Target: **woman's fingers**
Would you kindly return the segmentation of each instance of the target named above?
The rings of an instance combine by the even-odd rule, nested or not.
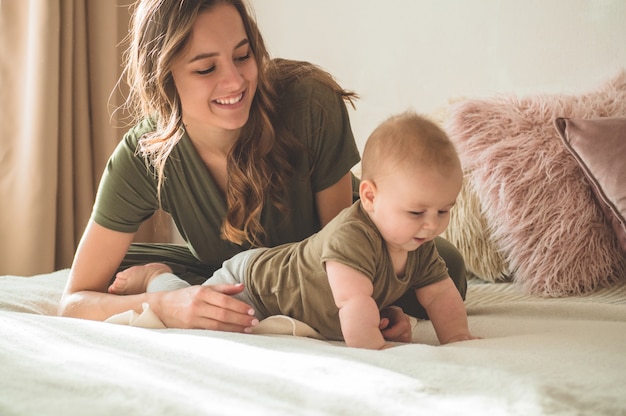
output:
[[[223,284],[211,285],[201,286],[200,288],[208,289],[203,291],[203,300],[208,304],[222,308],[225,310],[247,315],[254,316],[255,312],[251,306],[231,296],[240,293],[244,288],[242,284],[235,285]]]
[[[240,292],[239,285],[217,285],[216,287],[207,285],[208,286],[195,286],[170,292],[163,292],[164,299],[161,304],[166,306],[161,318],[167,327],[183,328],[206,329],[233,332],[249,332],[250,328],[258,324],[258,320],[254,317],[254,311],[251,306],[234,298],[227,293]]]
[[[209,287],[213,290],[227,295],[235,295],[240,293],[244,290],[244,286],[241,282],[240,284],[226,284],[204,285]]]

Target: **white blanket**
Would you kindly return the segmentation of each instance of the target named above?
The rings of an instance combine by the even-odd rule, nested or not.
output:
[[[415,321],[413,343],[378,352],[348,348],[339,343],[286,335],[250,335],[198,330],[148,329],[53,316],[68,270],[53,273],[28,278],[0,276],[0,415],[203,415],[207,414],[258,415],[456,415],[461,414],[510,415],[626,415],[626,284],[582,297],[562,299],[541,299],[522,296],[512,284],[470,284],[467,302],[471,331],[484,339],[439,346],[429,321]]]

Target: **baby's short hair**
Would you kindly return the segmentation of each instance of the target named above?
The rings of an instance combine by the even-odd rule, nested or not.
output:
[[[413,169],[417,167],[434,168],[445,170],[455,167],[461,168],[460,161],[454,145],[444,131],[436,124],[428,118],[411,111],[389,117],[384,121],[372,132],[367,141],[363,152],[361,165],[362,173],[361,178],[370,180],[393,169]]]

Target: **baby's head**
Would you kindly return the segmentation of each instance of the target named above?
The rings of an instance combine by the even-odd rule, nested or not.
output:
[[[433,169],[445,172],[456,169],[461,173],[461,166],[458,155],[452,143],[444,131],[431,120],[412,112],[406,112],[391,117],[380,124],[371,134],[365,146],[362,159],[362,179],[368,180],[401,170],[407,173],[415,173],[421,171]]]
[[[408,251],[414,250],[424,242],[432,239],[443,232],[449,223],[450,210],[455,203],[462,184],[463,177],[461,165],[456,149],[444,131],[430,120],[411,112],[407,112],[389,118],[377,127],[369,137],[364,150],[362,160],[362,179],[359,191],[363,207],[379,230],[390,247]]]

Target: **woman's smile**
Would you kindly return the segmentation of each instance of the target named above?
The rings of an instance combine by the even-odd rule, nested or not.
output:
[[[238,94],[238,95],[227,97],[215,99],[213,102],[219,105],[226,106],[232,106],[241,102],[242,102],[243,96],[244,98],[245,91],[243,92]]]

